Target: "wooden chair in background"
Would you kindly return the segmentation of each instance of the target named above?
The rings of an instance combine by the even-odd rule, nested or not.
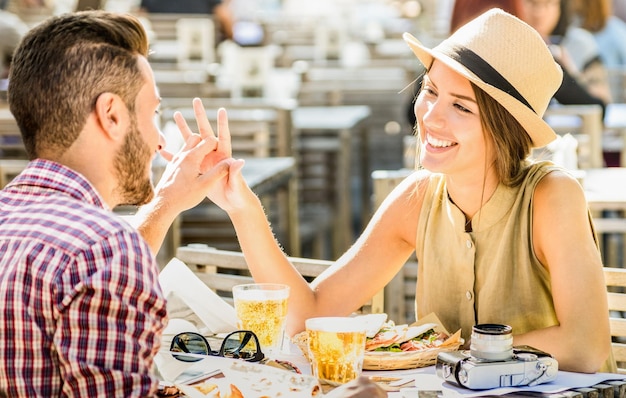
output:
[[[0,108],[0,158],[5,159],[27,159],[26,152],[24,147],[19,129],[14,117],[7,106]]]
[[[569,133],[573,135],[578,142],[578,167],[582,169],[597,168],[604,167],[603,148],[603,135],[604,127],[602,115],[602,108],[598,105],[551,105],[546,111],[544,118],[549,125],[554,129],[557,134],[562,135]]]
[[[240,123],[260,122],[267,123],[269,130],[269,150],[270,156],[293,156],[292,141],[293,130],[292,113],[298,104],[295,100],[276,100],[261,98],[216,98],[200,96],[207,113],[207,117],[215,128],[217,109],[223,107],[227,109],[229,118],[229,126],[236,126]],[[161,119],[163,124],[172,120],[172,115],[175,110],[181,110],[191,127],[195,130],[196,124],[193,116],[192,99],[198,95],[184,96],[162,96],[162,112]],[[231,127],[232,131],[236,130]]]
[[[242,119],[238,120],[234,118],[229,119],[229,128],[231,135],[232,150],[234,157],[267,157],[275,154],[276,138],[270,136],[271,128],[269,120],[254,120],[252,113],[249,119]],[[162,119],[168,127],[163,129],[164,133],[170,130],[169,123],[175,131],[174,135],[179,135],[178,131],[173,121],[173,112],[180,111],[187,123],[192,129],[196,129],[196,123],[191,104],[191,100],[189,100],[189,106],[182,108],[175,108],[167,109],[162,111]],[[206,110],[213,128],[217,128],[215,118],[218,110]]]
[[[178,45],[177,58],[178,68],[182,69],[189,68],[206,69],[209,64],[216,61],[216,56],[215,52],[216,44],[215,36],[216,30],[215,25],[212,18],[181,18],[176,21],[176,41]]]
[[[189,266],[192,270],[205,284],[232,305],[232,287],[238,284],[249,283],[253,282],[246,263],[245,258],[241,252],[235,251],[220,250],[204,245],[189,245],[179,247],[175,256]],[[289,257],[290,261],[307,280],[311,280],[318,276],[331,265],[332,261],[298,257]],[[373,297],[371,301],[362,307],[358,312],[363,313],[378,313],[383,312],[384,304],[384,298],[382,291]]]
[[[0,188],[2,188],[7,184],[28,165],[28,160],[19,129],[15,120],[12,114],[8,107],[0,107]]]
[[[229,89],[231,98],[254,97],[262,97],[266,88],[266,84],[275,67],[275,61],[278,55],[278,49],[274,46],[270,45],[255,47],[243,47],[233,42],[223,42],[218,46],[217,50],[220,61],[220,70],[217,76],[216,85]]]
[[[626,269],[618,268],[604,267],[605,282],[607,286],[607,290],[609,311],[609,316],[611,335],[613,340],[612,345],[613,354],[618,365],[618,372],[626,375],[626,319],[623,317],[626,312]]]
[[[396,324],[411,323],[416,320],[415,309],[415,300],[418,263],[414,253],[401,270],[387,285],[384,290],[384,311]],[[410,169],[404,169],[391,171],[385,170],[376,170],[372,173],[373,185],[373,195],[374,201],[373,208],[377,209],[386,197],[411,171]]]

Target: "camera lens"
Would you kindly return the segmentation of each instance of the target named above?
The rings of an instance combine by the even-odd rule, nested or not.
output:
[[[495,324],[480,324],[474,326],[471,337],[470,349],[470,353],[475,359],[490,361],[502,361],[507,360],[513,357],[513,346],[512,329],[509,325]]]

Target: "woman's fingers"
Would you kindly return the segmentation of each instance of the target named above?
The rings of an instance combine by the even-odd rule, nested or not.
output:
[[[199,135],[192,132],[187,123],[184,117],[180,111],[176,111],[173,115],[174,120],[180,132],[184,142],[185,143],[182,150],[186,150],[194,147],[203,139]]]
[[[171,162],[174,157],[174,154],[164,149],[160,149],[159,153],[167,162]]]
[[[194,114],[199,132],[200,136],[205,140],[210,139],[217,139],[216,135],[213,130],[208,119],[205,109],[202,102],[200,98],[193,98],[193,106]]]
[[[217,115],[218,127],[218,151],[222,153],[225,157],[232,157],[232,151],[231,136],[228,123],[228,118],[227,114],[226,109],[220,108]]]
[[[176,155],[163,150],[161,152],[162,156],[169,162],[174,161],[185,152],[185,157],[190,157],[190,161],[194,162],[198,162],[198,170],[199,174],[203,174],[207,172],[218,163],[224,159],[232,157],[232,152],[231,137],[228,122],[228,118],[225,108],[220,108],[217,113],[217,134],[212,128],[201,100],[198,98],[193,98],[193,110],[197,125],[199,130],[199,134],[192,131],[186,121],[181,112],[175,112],[173,116],[177,126],[185,143],[183,147]]]

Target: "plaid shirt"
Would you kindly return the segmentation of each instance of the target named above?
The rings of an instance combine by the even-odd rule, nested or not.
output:
[[[135,229],[105,207],[99,195],[84,177],[57,163],[39,159],[34,161],[0,193],[0,395],[11,397],[126,397],[155,395],[157,382],[152,372],[153,358],[159,348],[162,330],[166,322],[166,305],[158,283],[158,268],[149,247]]]

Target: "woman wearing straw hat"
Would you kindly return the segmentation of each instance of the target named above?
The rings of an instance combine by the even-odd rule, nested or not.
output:
[[[490,10],[473,20],[431,50],[407,33],[404,38],[427,71],[415,107],[421,168],[399,184],[384,201],[357,242],[329,269],[309,285],[286,258],[274,238],[261,204],[237,171],[225,180],[222,189],[208,196],[229,213],[252,274],[257,282],[279,282],[291,285],[288,332],[294,334],[304,329],[304,319],[322,315],[348,315],[384,288],[415,250],[419,262],[416,302],[418,318],[434,311],[448,331],[460,328],[467,342],[474,324],[495,323],[512,325],[515,345],[528,345],[547,351],[557,359],[561,370],[584,372],[615,369],[611,356],[606,296],[601,259],[582,187],[570,174],[548,162],[534,162],[528,158],[533,147],[542,147],[556,138],[554,132],[541,118],[563,75],[537,31],[503,10]],[[218,129],[220,134],[228,135],[226,115],[221,113]],[[222,148],[225,157],[229,155],[229,147]]]

